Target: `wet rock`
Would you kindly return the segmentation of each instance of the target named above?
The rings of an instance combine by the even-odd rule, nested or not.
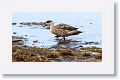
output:
[[[16,36],[12,36],[12,46],[23,46],[24,44],[24,40],[27,39],[22,37]]]
[[[12,42],[12,46],[20,46],[18,47],[23,46],[24,42],[25,41],[19,40],[13,40]]]
[[[94,42],[95,45],[99,45],[101,43],[98,42]]]
[[[23,41],[21,39],[13,39],[12,42],[16,42]]]
[[[24,35],[27,37],[29,35]]]
[[[21,36],[12,36],[13,41],[15,39],[27,39]]]
[[[45,26],[45,23],[43,22],[31,22],[32,25],[38,25]]]
[[[33,43],[38,43],[38,40],[34,40],[36,41],[33,41]]]
[[[85,45],[99,45],[100,43],[98,41],[94,42],[92,41],[88,42],[86,41],[80,44]]]
[[[31,44],[34,45],[36,44]]]
[[[16,25],[18,23],[12,23],[12,25]]]
[[[15,32],[13,32],[13,34],[18,34]]]
[[[79,26],[82,27],[84,26]]]
[[[23,22],[18,24],[25,25],[31,25],[31,23],[29,22]]]
[[[93,24],[91,21],[90,24]]]
[[[22,26],[17,26],[20,27],[24,27]]]

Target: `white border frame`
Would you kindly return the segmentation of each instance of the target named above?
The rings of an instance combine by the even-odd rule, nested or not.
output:
[[[0,72],[4,74],[114,74],[114,5],[113,0],[1,0],[0,3],[0,38],[1,36],[0,43],[0,65],[1,67]],[[12,33],[12,24],[11,26],[12,20],[12,13],[15,12],[94,12],[101,12],[102,14],[102,26],[103,24],[102,31],[102,62],[40,62],[12,62],[12,38],[11,39]]]

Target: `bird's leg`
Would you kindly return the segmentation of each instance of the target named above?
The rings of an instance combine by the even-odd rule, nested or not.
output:
[[[64,35],[64,30],[61,29],[62,35]],[[65,36],[63,36],[64,42],[65,40]]]
[[[63,38],[65,42],[65,37],[63,37]]]

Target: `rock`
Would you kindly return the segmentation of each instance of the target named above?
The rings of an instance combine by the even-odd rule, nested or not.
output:
[[[16,42],[23,41],[21,39],[13,39],[12,42]]]
[[[18,46],[21,47],[19,46],[24,46],[24,42],[25,38],[17,36],[12,36],[12,46]]]
[[[13,32],[13,34],[18,34],[15,32]]]
[[[33,40],[33,43],[37,43],[38,41],[39,40],[35,40],[34,42]]]
[[[12,25],[16,25],[18,23],[12,23]]]
[[[22,26],[17,26],[20,27],[24,27]]]
[[[90,24],[93,24],[91,21]]]

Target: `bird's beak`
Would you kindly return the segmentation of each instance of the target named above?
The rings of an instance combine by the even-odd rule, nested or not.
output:
[[[81,30],[80,33],[83,33]]]

